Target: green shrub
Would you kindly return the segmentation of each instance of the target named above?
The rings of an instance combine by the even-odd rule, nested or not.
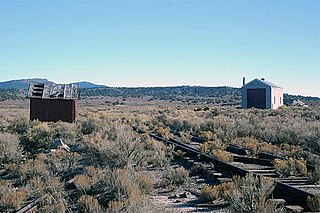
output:
[[[86,118],[81,121],[80,126],[82,134],[91,134],[99,130],[100,125],[101,125],[99,120],[96,117],[92,116],[91,116]]]
[[[28,132],[31,127],[29,120],[30,119],[26,116],[18,116],[13,119],[14,120],[9,121],[9,123],[8,130],[13,133],[18,133],[16,134],[22,135]]]
[[[25,149],[28,151],[33,153],[40,150],[47,149],[50,143],[51,144],[53,140],[52,132],[47,124],[48,123],[40,123],[33,127],[32,127],[31,131],[26,133],[22,138],[21,142]]]
[[[318,194],[312,197],[308,197],[307,200],[307,204],[310,209],[315,212],[319,212],[320,210],[320,194]]]

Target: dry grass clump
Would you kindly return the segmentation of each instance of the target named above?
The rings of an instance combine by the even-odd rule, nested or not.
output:
[[[152,166],[156,168],[167,167],[170,163],[173,158],[173,150],[174,148],[170,146],[167,146],[160,142],[150,138],[148,135],[144,140],[146,144],[144,150],[146,152],[147,156],[145,159],[147,160],[147,164]]]
[[[227,199],[230,204],[230,208],[232,212],[246,213],[251,212],[251,213],[270,212],[283,212],[283,208],[278,208],[268,200],[274,188],[274,183],[271,179],[260,176],[255,176],[251,174],[247,174],[244,178],[236,177],[233,179],[234,187],[229,194]]]
[[[81,160],[81,156],[77,153],[73,152],[68,152],[62,149],[59,149],[47,155],[46,156],[46,163],[50,173],[55,174],[63,174],[67,172],[78,165],[80,160]]]
[[[86,155],[87,161],[104,166],[108,165],[111,168],[142,168],[148,165],[152,165],[157,167],[166,165],[170,162],[171,156],[170,149],[163,145],[147,137],[134,132],[131,127],[119,122],[111,124],[102,131],[90,136],[90,140],[87,140],[86,144],[87,148]]]
[[[43,155],[37,155],[35,159],[31,159],[26,162],[25,163],[20,165],[19,171],[21,175],[21,179],[25,181],[33,178],[37,176],[38,176],[46,178],[48,177],[50,173],[45,162],[46,157]]]
[[[87,134],[91,134],[98,131],[102,124],[100,119],[96,116],[94,114],[90,114],[88,117],[84,118],[82,118],[78,121],[78,125],[80,126],[81,133],[85,135]]]
[[[22,206],[27,199],[29,194],[27,190],[25,188],[21,188],[17,189],[11,185],[10,181],[6,180],[0,180],[0,211],[5,212],[9,212],[17,210],[22,207]]]
[[[58,177],[51,177],[45,178],[37,176],[32,179],[28,181],[27,185],[31,193],[34,197],[38,198],[44,195],[49,192],[50,192],[50,195],[55,197],[58,198],[58,197],[61,198],[63,191],[64,193],[63,185],[60,181],[60,178]],[[45,198],[51,202],[50,197]]]
[[[275,170],[278,175],[282,177],[295,176],[305,176],[307,173],[306,161],[303,159],[295,159],[290,157],[287,159],[282,160],[280,159],[276,159],[274,160],[274,164]]]
[[[227,182],[214,186],[205,186],[201,191],[201,193],[205,200],[210,202],[221,198],[223,199],[227,199],[230,195],[230,193],[234,186],[233,182]]]
[[[215,136],[215,135],[212,131],[208,130],[206,131],[201,131],[199,135],[198,136],[205,139],[205,140],[209,141],[215,139],[216,139]]]
[[[209,155],[211,155],[215,157],[220,160],[224,161],[229,162],[233,161],[233,158],[231,154],[223,150],[225,147],[225,145],[219,140],[215,141],[212,141],[206,142],[201,145],[201,151]]]
[[[0,164],[16,163],[20,163],[22,156],[22,147],[20,146],[18,136],[10,133],[0,133]]]
[[[153,188],[153,182],[150,178],[146,173],[142,173],[138,175],[137,179],[137,183],[139,187],[139,188],[142,192],[146,194],[151,192]]]
[[[222,150],[217,149],[213,151],[212,154],[215,157],[220,160],[227,162],[232,162],[233,160],[233,156],[229,153],[223,150]]]
[[[97,213],[101,211],[101,208],[97,199],[89,195],[82,195],[79,199],[77,204],[78,210],[79,212],[88,213]]]
[[[80,131],[79,126],[75,123],[69,123],[58,121],[60,122],[55,123],[55,126],[52,132],[52,133],[54,136],[62,139],[64,143],[65,143],[70,146],[75,144],[80,135]]]
[[[98,197],[99,204],[108,209],[112,211],[117,208],[126,209],[136,206],[142,205],[144,198],[143,192],[144,192],[150,183],[150,179],[146,176],[136,176],[137,174],[135,172],[124,169],[117,169],[112,171],[105,171],[109,174],[107,174],[96,184],[92,188],[91,193]]]
[[[9,124],[7,128],[7,130],[13,133],[15,133],[21,135],[28,132],[31,127],[31,125],[29,121],[29,119],[27,115],[20,115],[22,116],[18,116],[8,122]]]
[[[155,132],[159,134],[160,136],[165,138],[168,139],[172,136],[172,135],[169,129],[162,127],[157,127],[155,130]]]
[[[48,148],[49,144],[51,144],[53,140],[53,137],[52,132],[47,123],[43,122],[36,125],[31,128],[31,130],[26,133],[22,136],[21,143],[24,147],[24,149],[32,153],[34,153],[40,150],[44,150]]]
[[[307,204],[310,209],[315,212],[319,212],[320,210],[320,194],[316,194],[316,195],[312,197],[308,197],[307,200]]]
[[[265,142],[261,142],[257,139],[252,137],[246,137],[244,138],[237,138],[231,141],[232,144],[240,146],[240,147],[248,149],[250,155],[255,155],[262,151],[263,152],[265,152],[273,154],[281,154],[281,148],[278,147],[278,146]]]
[[[169,187],[174,188],[178,187],[185,186],[189,185],[190,183],[189,171],[182,167],[175,168],[169,167],[165,172],[161,180],[158,185],[162,187]]]
[[[78,176],[77,174],[74,180],[74,185],[75,185],[77,190],[82,191],[84,192],[82,193],[84,193],[88,192],[91,188],[91,186],[96,182],[93,182],[92,178],[90,176],[82,174],[79,174]]]

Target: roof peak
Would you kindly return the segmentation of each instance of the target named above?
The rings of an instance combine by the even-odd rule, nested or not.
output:
[[[268,81],[257,78],[254,79],[246,84],[244,86],[251,83],[251,82],[256,81],[257,81],[271,87],[281,88],[281,89],[283,88],[275,84]]]

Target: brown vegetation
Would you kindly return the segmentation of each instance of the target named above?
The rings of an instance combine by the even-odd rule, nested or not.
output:
[[[320,113],[319,108],[283,108],[276,111],[251,109],[243,110],[230,107],[194,107],[186,105],[171,105],[167,107],[158,101],[156,106],[126,106],[112,106],[103,104],[97,105],[87,101],[89,105],[80,105],[78,118],[75,123],[29,121],[27,108],[23,106],[15,108],[10,105],[1,107],[0,134],[0,211],[15,211],[31,201],[46,195],[39,206],[39,212],[63,212],[77,208],[85,212],[153,212],[153,207],[148,200],[148,196],[158,187],[173,189],[189,186],[191,180],[189,171],[182,167],[175,168],[170,165],[173,155],[183,157],[183,152],[175,151],[145,134],[141,135],[132,130],[132,126],[136,126],[146,131],[155,131],[166,138],[179,137],[187,142],[194,136],[207,140],[202,146],[202,151],[224,161],[229,161],[233,158],[224,151],[225,147],[231,143],[247,149],[252,156],[260,152],[266,152],[289,157],[285,160],[275,160],[275,165],[280,176],[306,175],[306,162],[319,163],[320,145],[319,147],[320,129],[319,121]],[[204,188],[202,193],[210,200],[220,197],[227,197],[233,208],[242,209],[237,204],[245,206],[243,212],[250,206],[253,212],[264,211],[269,208],[268,197],[272,184],[254,177],[235,180],[231,195],[227,191],[228,185],[223,185]],[[71,150],[59,148],[52,149],[50,146],[54,140],[60,138]],[[319,181],[319,168],[309,175],[311,182]],[[198,165],[190,172],[205,170],[204,165]],[[297,160],[302,158],[307,160]]]

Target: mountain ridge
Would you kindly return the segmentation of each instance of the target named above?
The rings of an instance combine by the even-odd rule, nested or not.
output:
[[[45,78],[31,78],[29,79],[19,79],[11,80],[0,82],[0,88],[7,89],[28,89],[29,85],[31,82],[38,83],[56,83]],[[101,85],[95,84],[91,82],[85,81],[82,81],[78,82],[71,82],[80,85],[80,88],[99,88],[106,87],[105,85]]]

